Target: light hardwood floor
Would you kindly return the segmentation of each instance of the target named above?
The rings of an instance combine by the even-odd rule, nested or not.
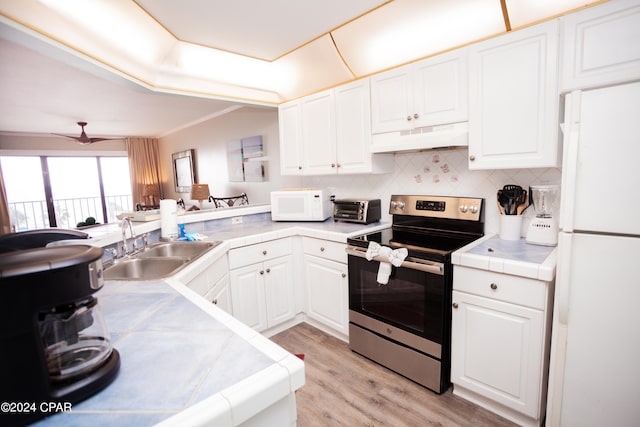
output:
[[[514,424],[472,403],[453,395],[451,388],[441,396],[351,351],[347,344],[307,324],[302,323],[270,338],[293,354],[305,354],[305,364],[306,384],[296,394],[299,427],[334,426],[400,427],[407,426],[514,426]]]

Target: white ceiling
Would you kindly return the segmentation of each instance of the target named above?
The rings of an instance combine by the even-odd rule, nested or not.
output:
[[[232,0],[19,0],[0,0],[0,132],[80,134],[77,121],[89,122],[86,131],[89,136],[161,136],[246,105],[256,105],[271,108],[281,102],[484,38],[502,34],[508,30],[500,0]],[[505,0],[512,29],[599,1],[577,0]]]

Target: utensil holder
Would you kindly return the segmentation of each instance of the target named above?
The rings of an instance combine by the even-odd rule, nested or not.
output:
[[[522,224],[523,222],[522,215],[500,215],[500,233],[499,237],[503,240],[520,240],[522,233]]]

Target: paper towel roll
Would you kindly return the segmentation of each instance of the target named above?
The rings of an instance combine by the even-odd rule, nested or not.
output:
[[[170,199],[164,199],[160,201],[161,238],[170,240],[177,239],[179,235],[177,220],[177,204],[176,200]]]

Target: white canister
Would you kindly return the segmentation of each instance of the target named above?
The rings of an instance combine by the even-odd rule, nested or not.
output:
[[[522,230],[522,226],[523,222],[522,215],[500,215],[500,233],[499,237],[503,240],[518,240],[521,238]]]
[[[178,238],[179,234],[177,220],[177,204],[176,200],[170,199],[164,199],[160,201],[161,239],[168,240],[174,240]]]

